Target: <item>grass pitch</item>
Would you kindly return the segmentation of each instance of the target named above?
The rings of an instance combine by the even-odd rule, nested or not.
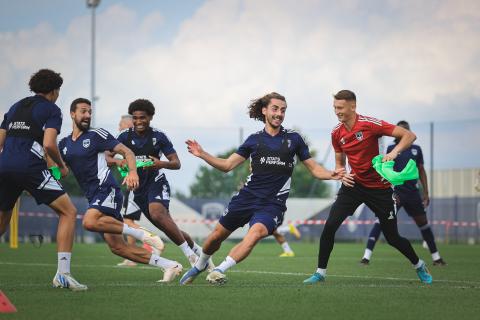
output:
[[[122,259],[111,254],[105,244],[76,244],[74,248],[72,273],[79,281],[88,285],[90,290],[83,292],[73,292],[63,289],[51,289],[51,282],[56,270],[56,249],[54,244],[47,244],[37,248],[30,244],[22,244],[18,250],[10,250],[6,244],[0,244],[0,288],[18,309],[17,314],[0,314],[1,319],[183,319],[347,319],[474,319],[480,317],[480,246],[454,245],[440,246],[440,252],[449,265],[445,267],[429,267],[435,282],[431,285],[422,285],[406,259],[386,244],[378,244],[370,266],[360,266],[358,262],[363,254],[364,244],[336,243],[329,265],[327,281],[318,285],[306,286],[301,283],[316,269],[318,243],[290,243],[296,254],[295,258],[278,258],[282,248],[272,242],[263,242],[257,246],[251,256],[227,273],[229,282],[222,287],[211,286],[204,279],[206,275],[201,275],[191,286],[180,286],[177,281],[170,284],[155,283],[163,276],[158,269],[144,266],[131,268],[115,267]],[[168,243],[164,256],[181,262],[187,270],[188,264],[180,250]],[[217,264],[226,256],[233,243],[225,243],[214,259]],[[419,246],[414,247],[427,264],[431,262],[429,252]]]

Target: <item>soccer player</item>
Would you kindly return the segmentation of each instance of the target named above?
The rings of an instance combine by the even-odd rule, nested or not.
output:
[[[58,214],[59,218],[56,240],[58,255],[58,265],[56,274],[53,280],[53,287],[68,288],[72,290],[87,290],[87,286],[76,281],[71,274],[70,267],[77,211],[70,199],[61,186],[52,176],[45,160],[45,153],[58,164],[61,173],[64,178],[68,174],[68,170],[60,155],[56,142],[57,136],[60,132],[62,121],[61,109],[55,104],[58,97],[63,80],[60,74],[48,69],[41,69],[30,78],[29,84],[30,90],[36,94],[16,102],[5,115],[0,128],[0,235],[4,234],[10,221],[14,205],[24,189],[34,197],[38,204],[46,204]]]
[[[180,166],[180,161],[171,142],[163,132],[151,127],[150,123],[155,113],[155,107],[149,100],[143,99],[134,100],[129,106],[128,113],[132,116],[134,127],[120,133],[117,139],[134,152],[137,160],[142,161],[152,160],[154,164],[149,168],[138,168],[138,173],[140,180],[140,185],[134,192],[134,201],[150,222],[163,232],[180,248],[191,264],[198,260],[198,255],[194,252],[202,249],[191,238],[188,234],[180,230],[169,213],[170,193],[170,187],[163,169],[178,170]],[[113,158],[110,154],[107,158],[108,164],[122,165],[121,161]],[[163,154],[168,161],[160,160]]]
[[[419,172],[419,176],[423,194],[421,197],[417,184],[417,180],[413,180],[407,181],[403,184],[394,187],[394,194],[397,204],[397,212],[402,206],[409,216],[413,218],[430,250],[434,266],[445,266],[446,262],[441,258],[437,249],[433,233],[427,219],[427,215],[425,209],[429,204],[429,198],[427,177],[424,165],[422,149],[417,145],[413,144],[409,147],[400,153],[399,153],[395,160],[394,171],[402,171],[411,158],[416,162]],[[374,247],[381,233],[381,227],[378,218],[370,232],[365,252],[360,264],[368,265],[371,259]],[[396,125],[410,131],[409,122],[401,121]],[[387,153],[390,153],[399,142],[399,138],[395,138],[394,144],[388,146]]]
[[[122,211],[123,211],[123,219],[125,223],[131,227],[136,228],[142,228],[136,223],[140,220],[141,214],[141,209],[137,206],[133,200],[133,191],[127,190],[124,194],[124,199]],[[126,129],[133,128],[133,123],[132,116],[128,114],[121,116],[118,129],[120,133],[121,132]],[[137,265],[137,263],[128,259],[124,259],[124,260],[116,265],[126,267],[133,267]],[[159,255],[163,252],[150,246],[144,243],[144,248]],[[127,243],[131,245],[136,245],[136,239],[131,236],[127,236]],[[114,157],[121,160],[124,158],[120,154],[118,154]],[[163,241],[156,235],[158,244]],[[126,164],[126,161],[121,162]]]
[[[313,284],[325,280],[328,261],[334,245],[335,233],[345,219],[355,211],[360,204],[365,203],[377,216],[387,242],[401,252],[412,263],[421,281],[425,283],[432,283],[432,278],[427,269],[425,264],[416,254],[409,241],[399,235],[397,226],[396,209],[393,198],[393,191],[389,182],[382,179],[372,166],[371,160],[379,153],[379,144],[378,139],[384,136],[392,136],[398,139],[398,144],[387,154],[383,157],[383,161],[394,160],[400,152],[404,151],[412,144],[416,137],[413,133],[403,128],[378,119],[360,115],[356,113],[356,96],[351,90],[341,90],[334,97],[334,111],[340,122],[333,130],[331,136],[335,154],[336,169],[344,168],[346,157],[352,170],[342,178],[342,185],[332,206],[320,238],[320,244],[318,258],[318,268],[312,276],[303,282],[307,284]]]
[[[83,227],[89,231],[102,233],[105,240],[113,253],[127,259],[161,268],[164,272],[163,282],[169,282],[182,272],[182,267],[178,262],[169,260],[152,253],[143,248],[125,243],[123,235],[129,235],[139,240],[147,243],[155,247],[162,247],[164,243],[158,243],[153,235],[145,230],[130,227],[124,223],[120,213],[123,197],[120,188],[107,165],[105,154],[107,150],[122,154],[125,158],[131,170],[125,178],[123,183],[130,189],[138,188],[139,180],[136,170],[134,153],[124,145],[120,143],[109,133],[105,130],[100,128],[90,130],[90,123],[92,110],[90,100],[82,98],[78,98],[73,101],[70,108],[70,114],[73,124],[73,130],[71,134],[60,141],[59,146],[63,159],[73,172],[88,201],[89,205],[83,219]]]
[[[236,152],[225,159],[215,157],[203,150],[199,143],[194,140],[185,141],[189,152],[202,159],[215,168],[224,172],[228,172],[234,169],[250,157],[252,172],[248,177],[246,182],[237,195],[233,196],[226,210],[213,231],[204,242],[202,252],[199,259],[191,269],[182,276],[180,284],[189,284],[203,271],[207,268],[208,260],[220,247],[222,243],[232,232],[248,223],[250,228],[243,240],[234,247],[223,262],[207,275],[207,281],[213,284],[223,284],[226,280],[225,272],[232,267],[246,258],[261,239],[271,234],[282,222],[286,208],[285,204],[290,190],[291,177],[296,155],[309,170],[313,176],[319,179],[340,179],[345,169],[328,171],[312,159],[308,147],[302,137],[294,131],[285,129],[281,125],[284,119],[287,107],[285,97],[277,93],[273,92],[253,101],[248,107],[250,118],[266,123],[264,129],[249,136]]]

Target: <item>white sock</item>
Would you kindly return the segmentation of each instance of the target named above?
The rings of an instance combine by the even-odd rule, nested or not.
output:
[[[424,261],[420,259],[419,259],[418,263],[415,265],[414,266],[415,269],[417,269],[423,265],[424,263]]]
[[[438,251],[431,254],[432,258],[433,262],[434,261],[441,259],[439,252]]]
[[[194,266],[199,270],[204,270],[207,264],[207,263],[211,256],[206,254],[201,251],[199,259],[196,262]]]
[[[185,241],[185,242],[179,245],[179,247],[187,258],[195,254],[191,248],[188,245],[187,241]]]
[[[366,248],[364,254],[363,258],[369,260],[370,260],[373,252],[371,251],[373,250],[371,250],[367,248],[367,250]]]
[[[282,247],[285,253],[291,253],[293,252],[291,248],[289,246],[288,242],[286,241],[280,245],[282,246]]]
[[[223,273],[225,273],[229,268],[233,267],[236,263],[236,262],[234,259],[229,256],[227,256],[223,262],[218,266],[214,269],[218,269]]]
[[[195,242],[194,241],[193,252],[198,256],[200,256],[202,252],[202,247]]]
[[[316,268],[318,269],[315,271],[324,277],[326,277],[326,271],[327,269]]]
[[[57,272],[62,273],[70,273],[70,266],[71,256],[71,252],[58,252],[58,263]]]
[[[175,266],[177,263],[174,261],[164,258],[161,257],[155,254],[152,254],[150,258],[149,265],[166,269]]]
[[[126,224],[123,224],[123,229],[122,234],[126,235],[131,236],[138,240],[143,241],[144,237],[145,234],[144,234],[143,230],[134,228],[131,227]]]

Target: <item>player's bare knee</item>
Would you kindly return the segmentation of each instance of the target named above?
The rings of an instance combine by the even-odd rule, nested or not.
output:
[[[95,231],[96,224],[96,220],[90,217],[87,216],[83,218],[82,224],[83,228],[89,231]]]

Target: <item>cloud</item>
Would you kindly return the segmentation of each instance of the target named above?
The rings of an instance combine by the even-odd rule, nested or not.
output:
[[[120,113],[124,114],[130,101],[142,97],[151,99],[158,109],[153,125],[166,128],[179,149],[185,138],[199,136],[209,143],[205,148],[220,152],[238,143],[238,126],[252,130],[261,126],[248,119],[245,109],[250,99],[274,90],[286,95],[289,107],[285,125],[304,128],[314,136],[316,128],[332,128],[336,121],[331,108],[331,94],[343,88],[354,89],[359,97],[359,112],[383,118],[392,122],[404,117],[413,123],[466,118],[480,118],[480,96],[479,43],[480,6],[477,1],[408,1],[392,0],[374,4],[363,1],[304,1],[298,2],[270,0],[228,1],[208,0],[188,19],[184,21],[172,39],[160,41],[158,37],[166,23],[161,12],[151,12],[146,16],[139,16],[134,10],[122,5],[112,5],[97,15],[97,88],[96,125],[115,131]],[[67,114],[70,101],[79,96],[89,96],[90,58],[90,17],[86,15],[74,19],[66,30],[56,30],[46,21],[31,29],[0,33],[0,88],[2,92],[0,111],[4,112],[11,103],[27,94],[27,80],[31,73],[42,67],[50,67],[61,72],[65,79],[59,103]],[[64,133],[69,131],[70,121],[65,117]],[[310,137],[312,141],[329,141],[322,138]],[[210,128],[222,127],[217,131]]]

